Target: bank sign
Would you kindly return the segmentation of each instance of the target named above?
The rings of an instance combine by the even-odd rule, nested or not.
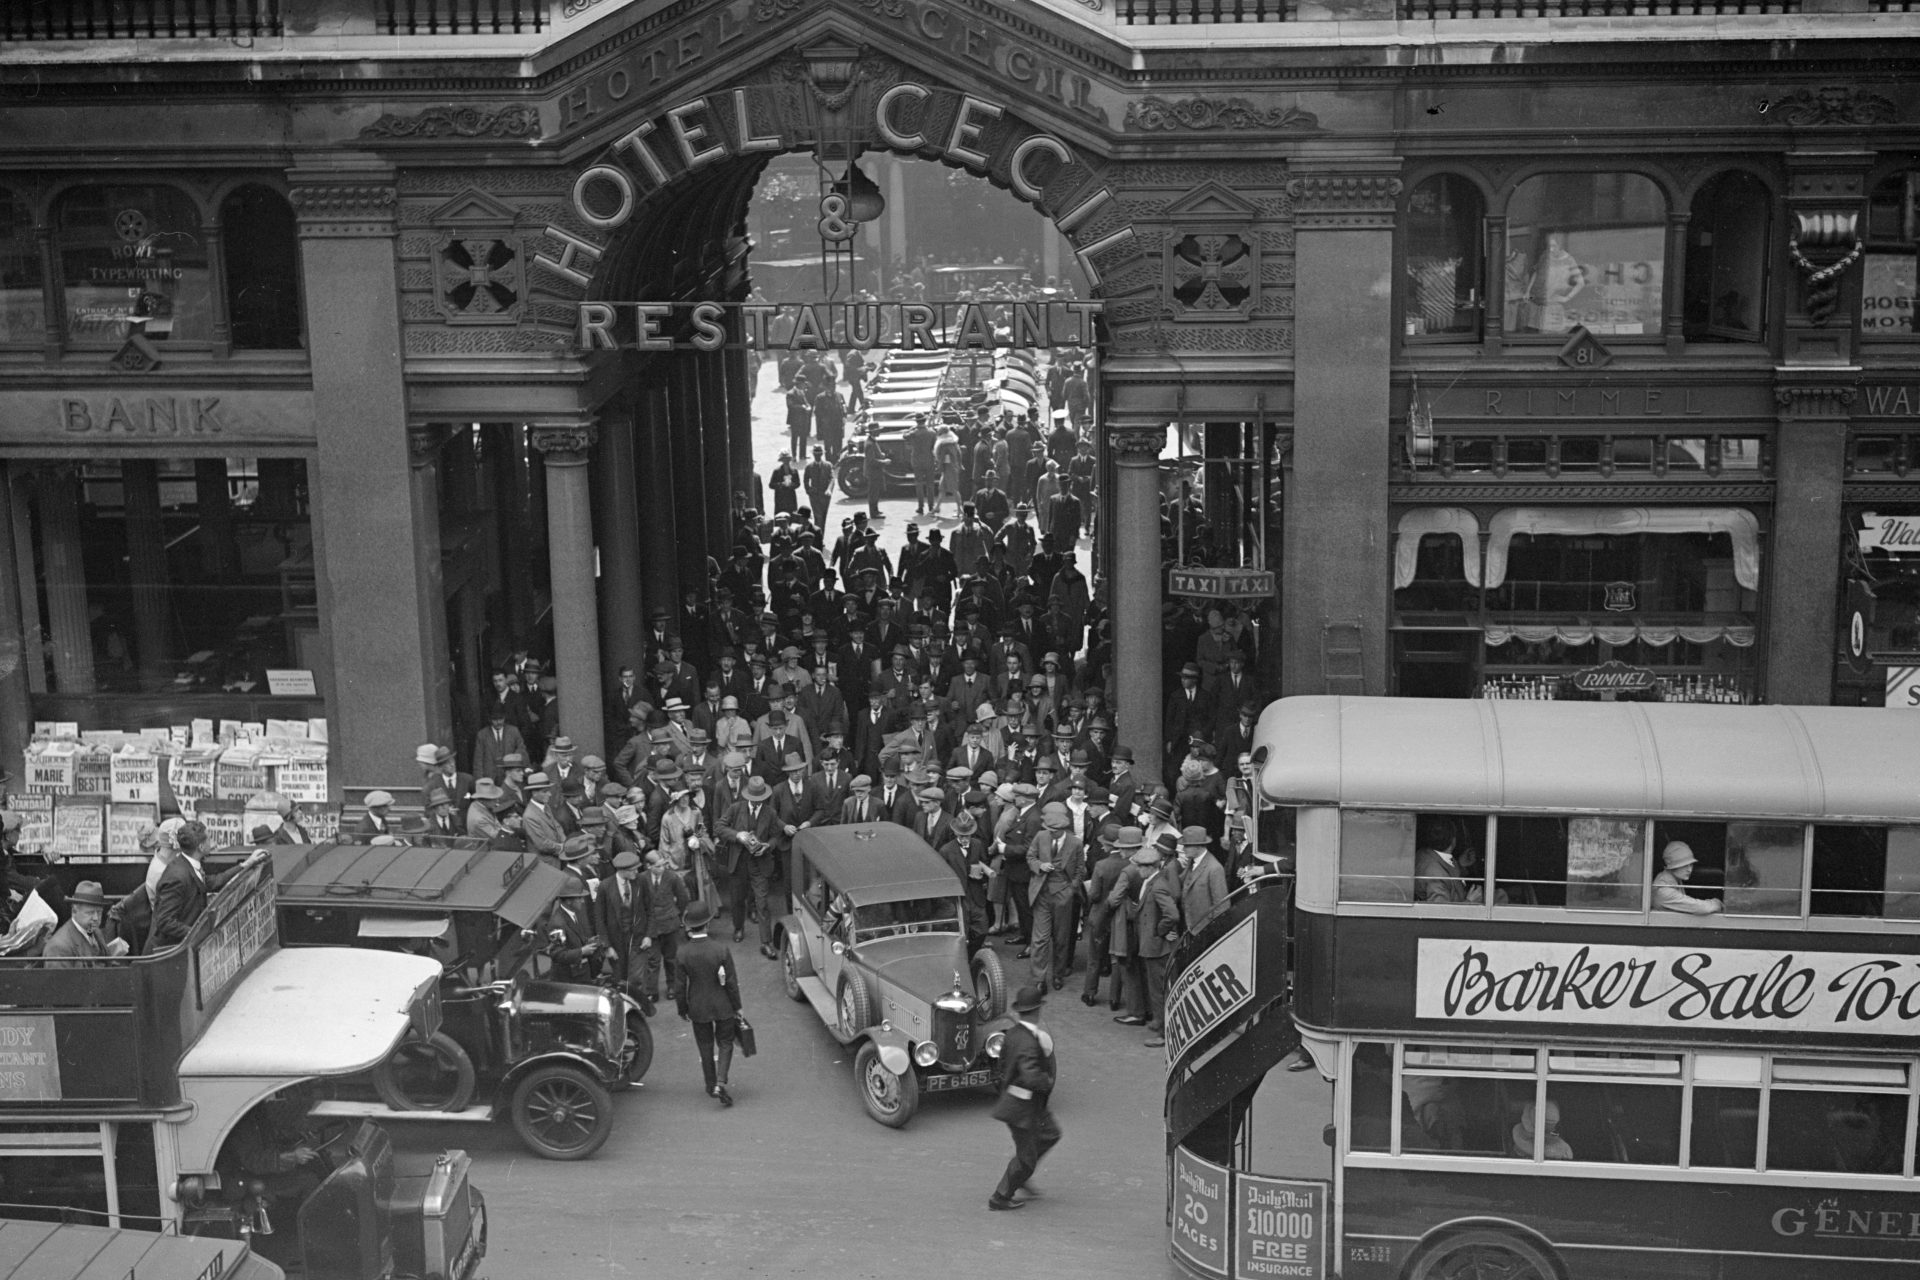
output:
[[[1465,1024],[1538,1023],[1614,1027],[1874,1035],[1920,1034],[1920,959],[1870,953],[1673,947],[1424,938],[1418,942],[1415,1017]]]

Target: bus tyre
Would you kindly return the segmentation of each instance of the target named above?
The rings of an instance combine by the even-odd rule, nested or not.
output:
[[[396,1111],[462,1111],[472,1103],[476,1081],[475,1066],[465,1049],[445,1031],[438,1031],[426,1040],[410,1035],[372,1072],[372,1083],[383,1104]]]
[[[849,451],[842,455],[836,468],[836,475],[839,486],[844,494],[850,499],[862,499],[867,496],[869,487],[864,454]]]
[[[843,1040],[850,1040],[873,1024],[872,1000],[869,986],[863,974],[856,970],[850,970],[843,975],[836,1003]]]
[[[572,1065],[552,1064],[533,1069],[517,1083],[512,1093],[510,1111],[512,1123],[523,1144],[536,1155],[549,1160],[579,1160],[594,1154],[610,1136],[613,1120],[612,1094],[596,1079]]]
[[[654,1054],[654,1042],[650,1026],[644,1015],[640,1002],[630,995],[622,995],[625,1005],[625,1021],[626,1037],[619,1060],[620,1071],[612,1086],[615,1091],[627,1090],[644,1078],[651,1065]]]
[[[1422,1251],[1410,1273],[1409,1280],[1479,1280],[1483,1277],[1496,1276],[1504,1280],[1558,1280],[1559,1272],[1551,1257],[1534,1243],[1522,1237],[1498,1230],[1476,1229],[1450,1236]]]
[[[856,1056],[855,1073],[863,1102],[869,1115],[881,1124],[894,1128],[904,1127],[916,1112],[920,1093],[919,1080],[911,1065],[904,1073],[897,1075],[886,1068],[875,1045],[870,1041],[862,1044]]]
[[[983,1016],[989,1018],[998,1017],[1007,1011],[1009,994],[1004,966],[998,954],[990,947],[983,947],[975,955],[973,964],[975,993]]]

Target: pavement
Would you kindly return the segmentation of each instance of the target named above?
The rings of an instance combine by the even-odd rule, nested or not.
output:
[[[1164,1213],[1163,1050],[1145,1048],[1142,1029],[1115,1025],[1106,1006],[1081,1006],[1076,981],[1051,996],[1040,1017],[1056,1038],[1061,1081],[1053,1107],[1066,1136],[1039,1168],[1042,1198],[1020,1213],[990,1213],[985,1202],[1012,1151],[1007,1129],[991,1118],[988,1091],[927,1097],[905,1129],[891,1130],[867,1118],[853,1080],[851,1051],[835,1042],[809,1005],[787,1000],[775,965],[759,957],[751,936],[733,949],[742,966],[742,1004],[757,1030],[758,1056],[733,1060],[731,1110],[706,1097],[690,1028],[664,1003],[653,1020],[657,1055],[641,1089],[617,1096],[615,1132],[595,1158],[571,1163],[542,1161],[521,1149],[508,1123],[391,1126],[406,1148],[465,1147],[489,1208],[491,1249],[482,1273],[494,1279],[699,1275],[874,1280],[948,1276],[995,1263],[1011,1268],[1041,1264],[1050,1280],[1170,1280],[1180,1274],[1168,1257]],[[1252,1123],[1256,1168],[1270,1173],[1327,1178],[1327,1152],[1320,1140],[1332,1090],[1313,1072],[1269,1075]],[[1027,968],[1002,947],[1012,982]]]

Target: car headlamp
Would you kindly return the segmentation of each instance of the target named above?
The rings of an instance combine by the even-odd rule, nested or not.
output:
[[[938,1050],[936,1045],[929,1041],[923,1041],[915,1046],[912,1053],[912,1058],[917,1065],[923,1068],[932,1066],[938,1060]]]
[[[985,1052],[990,1058],[998,1059],[1003,1051],[1006,1037],[1004,1032],[996,1031],[988,1036],[985,1043]]]

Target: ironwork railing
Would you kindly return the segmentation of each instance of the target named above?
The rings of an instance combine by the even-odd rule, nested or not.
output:
[[[1116,15],[1120,23],[1128,25],[1249,23],[1254,22],[1279,22],[1289,19],[1290,0],[1114,0]]]
[[[378,24],[380,33],[398,35],[437,34],[465,35],[535,33],[542,31],[546,24],[546,0],[382,0]]]
[[[1402,0],[1403,16],[1412,19],[1465,18],[1614,17],[1792,14],[1802,12],[1802,0]],[[1876,0],[1880,3],[1916,3],[1920,0]]]
[[[282,0],[0,0],[0,41],[28,41],[161,38],[227,38],[277,36],[283,32]]]

